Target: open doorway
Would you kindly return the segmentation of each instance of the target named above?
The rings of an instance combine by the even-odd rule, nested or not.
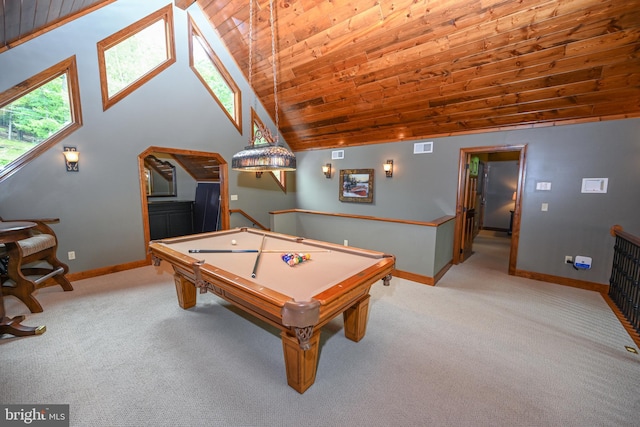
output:
[[[515,200],[511,214],[509,228],[511,238],[508,273],[511,275],[515,274],[519,237],[521,202],[522,188],[524,181],[526,154],[526,145],[511,145],[507,146],[499,146],[464,148],[460,149],[458,191],[456,209],[456,221],[454,235],[454,246],[453,263],[457,264],[465,261],[473,252],[473,240],[483,220],[484,213],[481,195],[478,190],[482,190],[482,177],[479,171],[479,161],[481,157],[506,155],[518,160],[517,182],[514,193]]]
[[[170,237],[177,235],[192,234],[201,228],[193,226],[213,218],[215,230],[225,230],[229,228],[228,185],[228,166],[225,160],[217,153],[152,146],[138,155],[141,200],[145,243],[158,238],[157,236]],[[181,205],[191,205],[196,203],[203,187],[217,187],[215,199],[207,202],[208,207],[215,204],[215,213],[206,214],[198,221],[199,216],[192,206],[184,210]],[[157,215],[160,219],[159,223],[150,224],[150,202],[160,200],[173,201],[171,209]],[[185,195],[179,190],[186,187],[180,178],[180,174],[191,182]],[[169,233],[162,233],[162,227],[169,227]],[[210,196],[207,190],[205,197]]]

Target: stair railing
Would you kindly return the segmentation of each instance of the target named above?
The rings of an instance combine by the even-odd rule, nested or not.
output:
[[[254,227],[264,230],[268,231],[269,229],[247,214],[247,213],[240,209],[231,209],[229,210],[230,214],[237,213],[241,215],[250,221]]]
[[[614,249],[614,254],[608,295],[610,299],[618,309],[628,324],[624,326],[635,339],[640,332],[640,238],[623,231],[622,227],[618,225],[614,225],[610,231],[612,236],[616,238]]]

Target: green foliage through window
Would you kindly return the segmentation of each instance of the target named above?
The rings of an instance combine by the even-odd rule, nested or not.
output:
[[[20,159],[25,163],[31,152],[39,148],[44,149],[45,142],[51,142],[54,136],[60,136],[63,130],[68,130],[74,124],[79,125],[80,119],[78,115],[74,116],[70,94],[69,75],[70,68],[75,71],[75,58],[71,59],[53,67],[0,95],[0,178],[4,177],[9,171],[8,165],[16,166],[16,161]]]
[[[133,92],[175,62],[175,44],[173,34],[173,6],[169,4],[161,9],[102,40],[97,43],[102,97],[104,110],[109,108]]]
[[[110,97],[119,92],[167,60],[165,25],[164,20],[160,20],[108,49],[104,51],[108,92]]]
[[[222,63],[205,39],[193,21],[189,19],[190,49],[190,66],[201,81],[213,97],[240,132],[242,132],[241,109],[241,93],[238,87],[224,67]]]
[[[234,93],[218,70],[214,65],[208,55],[201,43],[201,39],[194,36],[193,51],[194,66],[200,75],[211,89],[230,116],[235,117]]]

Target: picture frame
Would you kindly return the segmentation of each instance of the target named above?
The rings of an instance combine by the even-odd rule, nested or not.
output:
[[[340,169],[339,190],[339,200],[342,202],[373,203],[374,181],[374,169]]]

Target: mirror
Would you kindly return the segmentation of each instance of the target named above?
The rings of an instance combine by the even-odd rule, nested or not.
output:
[[[155,155],[149,155],[144,158],[144,169],[146,184],[146,194],[150,197],[172,197],[177,195],[176,190],[176,173],[175,166],[167,160],[163,160]]]

